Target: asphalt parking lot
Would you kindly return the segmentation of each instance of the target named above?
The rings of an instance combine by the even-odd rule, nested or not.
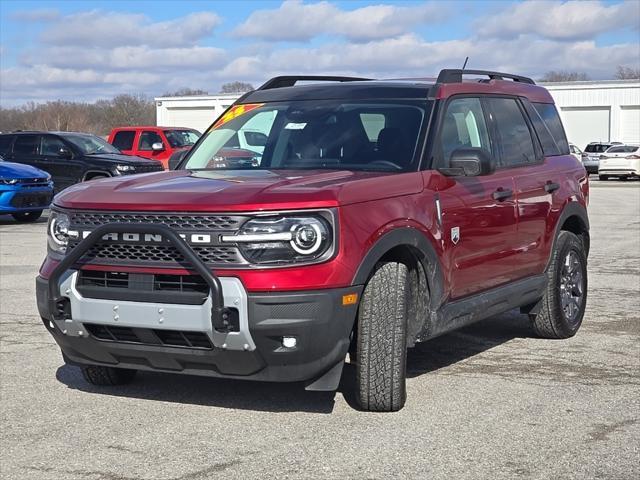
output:
[[[409,352],[408,405],[398,414],[374,414],[355,411],[349,387],[352,372],[347,368],[340,393],[332,394],[309,393],[298,385],[264,384],[142,372],[132,385],[103,390],[86,384],[76,368],[64,365],[57,346],[42,325],[35,307],[34,278],[45,253],[45,219],[36,224],[16,224],[7,217],[0,217],[0,351],[1,383],[0,476],[4,479],[57,479],[122,480],[147,479],[198,480],[216,478],[326,478],[549,479],[634,479],[640,476],[640,182],[593,182],[591,199],[592,249],[589,261],[589,301],[583,327],[575,338],[559,342],[532,338],[526,317],[514,312],[491,319],[424,344]]]

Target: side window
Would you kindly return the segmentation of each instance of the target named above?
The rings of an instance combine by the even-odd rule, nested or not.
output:
[[[152,150],[152,145],[155,143],[162,143],[162,139],[158,133],[151,131],[145,131],[141,133],[139,143],[139,150]]]
[[[523,100],[527,113],[542,147],[545,156],[554,156],[561,155],[561,151],[551,133],[548,127],[540,116],[537,110],[532,106],[528,100]]]
[[[536,110],[544,122],[556,143],[559,150],[559,154],[564,155],[569,154],[569,146],[563,126],[555,105],[542,103],[534,103],[533,105]]]
[[[481,103],[479,98],[457,98],[448,103],[447,109],[444,115],[440,136],[440,143],[439,147],[442,154],[444,165],[448,165],[452,152],[459,148],[466,148],[473,147],[485,149],[491,155],[491,147],[487,128]]]
[[[59,139],[55,137],[46,135],[42,137],[41,150],[41,155],[46,156],[59,156],[60,148],[66,148],[66,145]]]
[[[509,98],[488,98],[487,103],[490,108],[496,132],[496,144],[499,152],[498,159],[498,167],[511,167],[536,162],[536,155],[531,132],[523,114],[516,100]]]
[[[136,131],[120,131],[115,134],[112,145],[120,150],[130,150],[133,148],[133,144],[135,136]]]
[[[14,144],[13,153],[19,155],[38,155],[39,137],[36,135],[18,135]]]
[[[378,141],[379,133],[385,128],[386,124],[386,119],[383,114],[371,113],[361,113],[359,116],[370,142],[374,143]]]
[[[0,154],[5,154],[9,153],[11,146],[12,142],[15,137],[14,135],[0,135]]]

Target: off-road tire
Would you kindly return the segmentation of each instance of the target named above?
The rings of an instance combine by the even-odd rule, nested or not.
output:
[[[609,178],[609,176],[607,175],[599,175],[598,178],[600,181],[607,181]]]
[[[23,222],[34,222],[38,220],[41,216],[44,211],[40,210],[38,211],[34,211],[14,213],[13,212],[12,216],[16,221]]]
[[[548,284],[541,302],[541,307],[538,313],[532,316],[534,332],[540,337],[554,339],[562,339],[574,336],[581,325],[587,301],[587,262],[584,244],[579,237],[569,231],[561,231],[556,241],[550,264],[547,271]],[[563,275],[566,270],[565,263],[571,251],[579,263],[577,267],[581,274],[581,301],[576,310],[575,318],[569,318],[562,305],[562,281]]]
[[[404,406],[406,397],[407,316],[408,306],[408,270],[405,264],[391,262],[378,264],[375,272],[366,285],[358,311],[357,326],[356,371],[357,398],[361,408],[370,411],[398,411]]]
[[[99,366],[83,366],[81,369],[83,376],[88,383],[101,386],[113,386],[127,384],[133,380],[136,374],[136,370]]]

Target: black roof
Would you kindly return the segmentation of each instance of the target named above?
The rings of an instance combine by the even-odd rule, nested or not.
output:
[[[377,98],[410,99],[426,99],[430,88],[434,83],[429,83],[402,81],[380,81],[371,80],[367,81],[357,81],[307,84],[261,90],[256,90],[247,94],[241,99],[241,103],[255,103],[302,100],[342,99],[346,98],[353,99],[373,99]]]

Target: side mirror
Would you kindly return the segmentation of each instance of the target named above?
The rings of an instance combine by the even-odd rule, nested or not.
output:
[[[452,152],[449,163],[449,167],[437,169],[445,176],[479,176],[488,175],[494,172],[495,166],[488,152],[482,148],[474,147],[469,148],[458,148]]]
[[[255,146],[262,147],[266,146],[268,138],[267,135],[261,132],[246,131],[244,133],[247,144],[251,146]]]
[[[164,146],[162,142],[156,142],[151,145],[151,149],[154,151],[162,151],[164,150]]]
[[[61,147],[58,151],[58,156],[61,158],[68,159],[72,157],[72,153],[69,149],[65,147]]]

